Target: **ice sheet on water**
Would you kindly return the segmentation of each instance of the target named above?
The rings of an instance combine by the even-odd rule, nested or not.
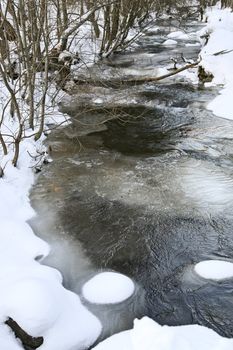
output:
[[[215,211],[221,210],[232,205],[233,201],[233,181],[231,175],[222,169],[216,166],[212,163],[196,160],[189,160],[181,165],[181,179],[180,184],[182,189],[184,193],[193,203],[201,208],[211,209]]]

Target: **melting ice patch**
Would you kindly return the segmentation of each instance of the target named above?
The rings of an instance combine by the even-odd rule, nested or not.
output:
[[[205,208],[210,207],[213,209],[221,209],[232,204],[233,200],[233,181],[232,177],[228,174],[224,172],[224,170],[208,162],[191,160],[184,163],[182,167],[180,175],[181,175],[180,184],[185,194],[188,198],[192,199],[193,203],[197,205],[201,208]]]
[[[204,160],[198,160],[190,158],[185,158],[171,159],[169,164],[165,165],[154,157],[142,162],[140,160],[134,168],[127,163],[123,169],[115,169],[111,172],[106,172],[104,168],[96,170],[95,185],[95,190],[96,194],[102,197],[120,201],[132,205],[143,205],[164,212],[164,210],[179,213],[189,213],[191,209],[193,214],[197,213],[200,214],[200,210],[215,212],[221,212],[226,209],[230,211],[233,203],[233,180],[231,172],[226,169]],[[88,187],[88,182],[83,184]],[[105,181],[102,180],[104,176]]]

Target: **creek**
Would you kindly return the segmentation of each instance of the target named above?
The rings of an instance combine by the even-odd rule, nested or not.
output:
[[[194,265],[202,260],[217,259],[233,261],[233,130],[231,121],[218,118],[205,108],[217,93],[216,89],[195,85],[180,75],[155,83],[147,83],[138,85],[128,84],[124,77],[135,77],[155,74],[157,67],[168,66],[171,57],[180,57],[181,53],[188,59],[196,59],[200,50],[194,37],[188,41],[178,40],[178,45],[168,46],[162,44],[171,30],[177,30],[177,22],[162,20],[156,22],[157,27],[139,38],[134,48],[95,65],[87,72],[96,82],[95,87],[85,84],[77,86],[70,98],[61,103],[60,109],[72,117],[72,122],[69,126],[53,131],[45,142],[52,147],[53,162],[43,168],[31,193],[31,201],[38,215],[30,222],[36,234],[51,244],[51,253],[43,262],[60,270],[64,278],[64,286],[81,296],[83,302],[103,323],[102,339],[112,334],[132,327],[134,318],[147,315],[161,324],[176,325],[197,323],[211,328],[224,336],[233,337],[233,279],[219,281],[205,280],[194,273]],[[83,299],[81,293],[82,286],[90,277],[103,270],[112,270],[123,273],[132,278],[136,286],[134,295],[126,301],[115,305],[93,305]],[[191,19],[184,28],[187,33],[194,33],[202,26]],[[80,78],[86,73],[80,72]]]

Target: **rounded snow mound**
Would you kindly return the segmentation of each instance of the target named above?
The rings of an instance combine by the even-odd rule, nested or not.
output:
[[[135,287],[133,281],[128,277],[122,274],[113,272],[104,272],[98,274],[92,278],[86,283],[84,285],[82,291],[84,298],[88,301],[92,303],[99,304],[110,304],[119,303],[129,298],[133,294]]]
[[[196,264],[194,269],[197,274],[202,277],[206,279],[220,280],[233,277],[233,263],[219,260],[210,260],[206,261],[203,261],[197,264]]]
[[[188,40],[189,38],[189,36],[185,33],[181,31],[174,31],[176,32],[172,32],[166,36],[168,37],[166,38],[173,39]]]
[[[212,330],[202,326],[197,325],[175,326],[162,326],[147,317],[144,317],[140,320],[135,320],[133,329],[116,334],[98,344],[93,350],[173,350],[218,350],[231,350],[233,346],[233,339],[223,338]]]
[[[33,335],[40,335],[52,326],[60,315],[61,311],[59,307],[57,307],[58,303],[56,292],[53,285],[46,280],[33,278],[30,280],[21,280],[15,283],[5,296],[4,301],[7,316],[11,317],[19,323],[25,330]]]
[[[163,41],[163,45],[168,46],[177,45],[177,41],[171,39],[167,39],[164,43]]]

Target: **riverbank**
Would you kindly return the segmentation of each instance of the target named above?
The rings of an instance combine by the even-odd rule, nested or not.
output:
[[[101,328],[99,321],[81,305],[79,297],[63,288],[61,275],[53,269],[40,264],[50,254],[48,245],[35,236],[26,222],[34,215],[28,197],[29,191],[34,181],[34,176],[30,167],[33,166],[31,156],[27,153],[33,154],[38,145],[29,139],[22,146],[18,169],[13,168],[9,163],[5,169],[5,174],[1,182],[2,187],[1,192],[6,200],[2,202],[1,213],[4,213],[0,222],[5,222],[1,234],[3,238],[2,251],[3,268],[1,272],[3,279],[3,293],[1,298],[4,303],[2,318],[2,338],[5,342],[3,349],[17,350],[23,347],[12,337],[4,323],[6,317],[14,317],[29,334],[36,336],[44,336],[45,341],[41,349],[62,349],[67,350],[74,346],[85,348],[92,344],[99,335]],[[117,197],[112,197],[113,203],[115,199],[129,202],[142,201],[135,193],[140,193],[140,180],[137,184],[136,192],[132,190],[129,194],[114,178]],[[118,161],[120,152],[114,152],[114,160],[111,153],[109,157],[113,163],[113,168],[117,167],[113,161]],[[50,179],[53,192],[60,192],[60,187]],[[95,171],[101,162],[89,163],[89,169],[93,167]],[[112,186],[109,179],[105,184],[110,193]],[[13,212],[17,212],[17,219],[11,225]],[[95,177],[99,174],[99,184],[103,180],[102,173],[97,171]],[[132,178],[129,172],[130,180],[125,176],[125,182],[128,187]],[[126,169],[131,170],[127,168],[128,159],[124,159],[123,164]],[[153,186],[152,177],[148,186]],[[118,175],[122,175],[122,169],[119,169]],[[148,146],[148,154],[153,153]],[[164,131],[167,126],[161,123]],[[101,202],[98,208],[101,215]],[[132,151],[132,146],[129,146],[128,152]],[[3,167],[7,159],[3,158]],[[76,159],[78,166],[81,159]],[[147,204],[147,197],[142,198]],[[63,172],[62,177],[66,171],[62,166]],[[155,201],[152,197],[150,205]],[[178,99],[178,106],[182,102]],[[137,165],[140,170],[140,161]],[[151,165],[148,164],[148,172]],[[76,212],[77,207],[73,206]],[[29,293],[32,297],[29,300]],[[77,323],[79,328],[77,333]]]
[[[5,350],[18,350],[23,348],[22,343],[13,336],[5,322],[9,318],[15,320],[29,336],[38,337],[43,336],[43,345],[39,348],[48,350],[55,349],[59,344],[59,349],[69,349],[74,346],[87,347],[93,343],[99,335],[101,330],[101,323],[82,304],[78,296],[65,289],[62,285],[62,276],[58,271],[47,266],[43,265],[43,261],[50,251],[49,245],[34,234],[28,222],[35,214],[29,199],[29,193],[35,181],[34,171],[50,160],[43,142],[45,138],[36,142],[33,137],[29,137],[21,142],[20,153],[17,169],[11,163],[13,150],[1,159],[1,165],[4,170],[4,174],[0,181],[1,202],[0,207],[0,221],[1,227],[0,238],[1,266],[0,270],[1,286],[0,340],[1,346]],[[55,110],[48,121],[58,124],[66,119]],[[3,127],[12,129],[12,124]],[[79,332],[75,329],[78,323]],[[88,328],[81,325],[88,324]]]

